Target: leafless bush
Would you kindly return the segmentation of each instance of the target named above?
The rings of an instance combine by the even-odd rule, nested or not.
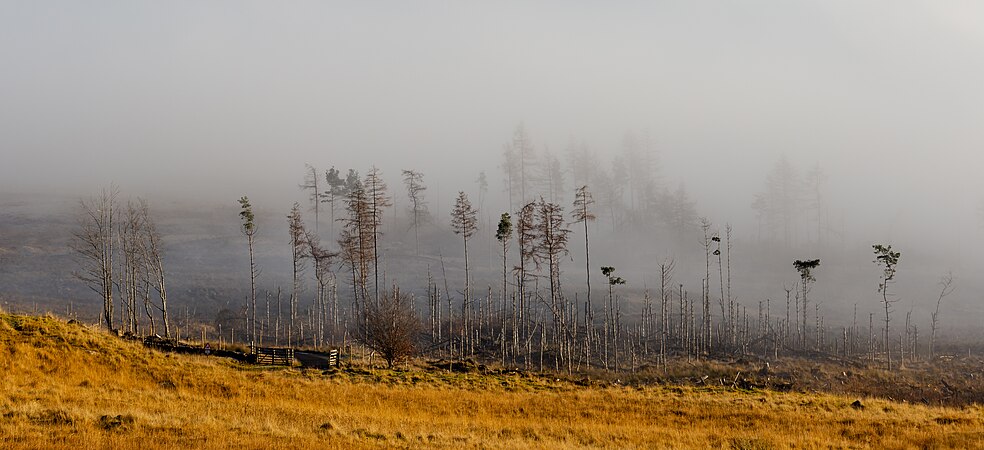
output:
[[[386,360],[388,367],[392,367],[395,363],[415,355],[417,351],[417,337],[421,327],[420,321],[412,306],[412,297],[408,294],[401,292],[397,286],[390,292],[382,292],[378,302],[367,302],[364,319],[362,325],[361,341],[369,348],[379,353]]]

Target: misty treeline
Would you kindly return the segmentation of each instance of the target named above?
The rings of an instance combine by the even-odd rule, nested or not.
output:
[[[124,204],[119,201],[119,189],[112,185],[97,196],[80,200],[79,206],[78,227],[71,244],[77,257],[79,269],[74,274],[102,298],[101,320],[109,329],[132,334],[147,333],[156,334],[160,329],[168,339],[172,336],[168,310],[167,285],[161,236],[151,215],[148,204],[144,199],[128,200]],[[119,299],[118,309],[114,297]]]
[[[306,166],[299,188],[307,195],[304,204],[294,202],[285,217],[287,237],[259,230],[249,197],[240,197],[240,227],[249,255],[250,290],[240,309],[222,311],[215,324],[230,337],[261,345],[336,346],[358,341],[391,363],[415,352],[448,359],[481,358],[511,365],[569,371],[599,368],[617,372],[645,366],[664,366],[671,357],[690,360],[741,355],[822,355],[884,362],[890,369],[920,356],[920,332],[910,310],[902,327],[893,324],[895,296],[890,290],[902,254],[888,245],[874,244],[874,262],[884,272],[877,283],[883,317],[859,317],[856,303],[850,324],[828,325],[820,302],[810,296],[813,285],[823,282],[820,259],[791,260],[784,297],[740,301],[732,288],[734,233],[730,224],[716,224],[698,213],[684,186],[666,189],[650,138],[627,134],[621,151],[607,165],[582,144],[568,147],[564,162],[548,151],[537,152],[522,124],[503,148],[501,170],[506,211],[488,210],[489,176],[481,171],[472,188],[461,190],[442,214],[432,213],[427,174],[413,168],[400,171],[397,188],[391,188],[378,168],[372,167],[362,175],[357,170]],[[800,240],[823,241],[830,231],[820,188],[825,178],[818,165],[803,175],[782,157],[768,174],[763,191],[749,204],[759,215],[758,240],[789,246]],[[702,273],[681,275],[673,258],[655,260],[644,270],[658,279],[653,286],[622,277],[621,261],[594,261],[592,251],[622,237],[640,235],[672,240],[703,257]],[[290,251],[290,284],[259,293],[261,273],[255,253],[257,239],[287,243]],[[412,231],[412,260],[426,262],[427,276],[400,287],[383,259]],[[493,282],[487,270],[480,284],[474,278],[474,251],[483,248],[498,255],[498,280]],[[952,277],[943,278],[932,319],[927,355],[934,356],[943,299],[953,291]],[[85,258],[90,286],[101,287],[101,258]],[[84,230],[105,222],[93,200],[82,204],[88,218]],[[444,252],[455,241],[454,270],[464,268],[462,277],[449,276]],[[107,325],[112,328],[112,289],[104,296]],[[148,298],[144,283],[133,294],[127,289],[123,299]],[[166,310],[162,264],[160,271],[160,310]],[[115,193],[105,194],[99,201],[115,203]],[[442,244],[420,246],[422,237]],[[603,233],[606,238],[596,245],[591,238]],[[116,244],[120,237],[93,241]],[[604,281],[604,286],[592,286],[592,279]]]

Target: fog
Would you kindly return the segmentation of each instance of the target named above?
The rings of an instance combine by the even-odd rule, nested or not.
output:
[[[737,239],[752,240],[757,232],[751,204],[777,159],[785,157],[802,172],[819,163],[828,178],[823,191],[830,221],[838,230],[837,250],[869,266],[871,243],[895,243],[925,282],[919,296],[931,297],[933,279],[949,270],[969,281],[981,269],[980,246],[984,120],[984,6],[974,2],[773,2],[497,2],[492,6],[457,2],[245,2],[4,2],[0,7],[0,194],[89,195],[113,182],[156,203],[235,207],[235,198],[248,194],[271,217],[284,215],[293,201],[306,198],[298,188],[306,164],[364,171],[379,166],[404,207],[399,170],[412,168],[426,173],[432,210],[442,224],[458,189],[477,195],[476,178],[483,170],[489,178],[489,214],[506,210],[501,150],[522,122],[538,152],[549,150],[562,159],[568,146],[584,144],[606,164],[621,151],[626,132],[650,138],[665,189],[684,183],[700,214],[718,224],[733,223]],[[968,312],[980,313],[980,292],[968,285],[960,292]]]

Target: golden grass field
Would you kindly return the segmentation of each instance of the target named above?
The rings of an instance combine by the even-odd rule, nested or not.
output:
[[[0,448],[78,448],[545,448],[984,448],[984,407],[942,408],[863,398],[864,410],[849,407],[856,398],[827,395],[668,386],[626,387],[621,386],[589,387],[535,376],[458,374],[428,370],[345,370],[336,372],[244,366],[226,359],[161,353],[78,324],[68,324],[56,318],[0,315]]]

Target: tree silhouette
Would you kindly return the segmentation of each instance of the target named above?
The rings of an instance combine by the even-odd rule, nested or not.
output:
[[[250,263],[250,297],[252,308],[254,314],[251,332],[251,338],[255,340],[256,332],[255,321],[256,299],[256,280],[259,274],[255,259],[254,251],[255,235],[258,231],[252,207],[247,197],[243,196],[239,201],[241,208],[240,214],[241,222],[241,232],[247,239]]]
[[[305,164],[305,171],[304,182],[299,186],[302,190],[310,190],[309,199],[311,203],[311,209],[314,213],[315,217],[315,232],[319,232],[320,212],[320,205],[322,202],[322,193],[320,189],[320,177],[316,168],[309,164]]]
[[[302,218],[299,203],[295,202],[290,212],[287,216],[292,258],[292,288],[289,305],[290,310],[288,340],[288,346],[293,342],[293,335],[296,329],[295,324],[297,316],[297,306],[301,292],[303,289],[300,278],[304,270],[304,261],[307,255],[307,244],[305,240],[305,229]]]
[[[620,323],[620,312],[615,300],[613,287],[617,285],[622,285],[626,283],[624,279],[615,275],[615,268],[611,266],[604,266],[601,269],[602,274],[608,278],[609,293],[608,306],[606,309],[606,357],[606,369],[607,367],[608,334],[610,335],[612,344],[614,359],[614,371],[618,373],[618,342]]]
[[[591,208],[594,203],[593,197],[587,185],[583,185],[575,191],[575,198],[571,215],[573,223],[583,223],[585,244],[586,291],[585,322],[588,328],[587,339],[588,347],[590,350],[591,340],[591,333],[590,328],[593,326],[594,314],[593,306],[591,300],[590,265],[589,236],[589,222],[594,221],[596,217],[592,211]]]
[[[101,296],[103,302],[102,309],[102,319],[109,330],[114,330],[113,302],[114,270],[114,251],[116,242],[115,221],[118,207],[117,198],[120,190],[114,185],[102,191],[101,196],[80,200],[79,205],[81,211],[78,220],[79,229],[74,235],[72,246],[78,257],[78,262],[81,268],[73,274]]]
[[[798,260],[794,261],[793,266],[800,274],[801,280],[802,301],[803,309],[802,326],[803,332],[801,345],[805,346],[806,335],[808,336],[807,330],[808,294],[812,283],[816,281],[812,273],[820,264],[820,259],[812,260]]]
[[[938,322],[941,304],[944,297],[948,296],[953,290],[953,279],[952,274],[948,273],[942,277],[938,284],[940,287],[940,291],[936,305],[935,311],[931,315],[931,330],[930,353],[931,358],[935,357],[936,338],[938,329]]]
[[[469,318],[468,309],[471,302],[470,281],[468,250],[468,241],[474,235],[477,230],[477,211],[472,206],[466,194],[462,191],[460,191],[451,213],[451,224],[453,232],[459,235],[463,238],[464,256],[465,280],[464,297],[462,306],[463,320],[464,322],[463,331],[465,339],[468,340],[470,336],[469,331]]]
[[[507,290],[507,279],[508,275],[507,266],[507,254],[509,243],[513,230],[510,213],[502,213],[496,231],[495,236],[502,247],[502,289],[501,294],[504,304]],[[512,305],[513,315],[513,323],[515,320],[515,297]]]
[[[325,181],[327,185],[327,189],[322,193],[321,198],[323,203],[329,203],[331,218],[331,236],[333,239],[335,235],[334,224],[336,220],[335,214],[336,208],[336,203],[347,195],[348,191],[348,187],[345,180],[340,177],[340,171],[333,166],[325,172]]]
[[[891,305],[896,301],[890,299],[888,291],[889,285],[893,283],[897,270],[897,265],[901,256],[900,252],[893,252],[891,245],[874,244],[872,247],[874,251],[875,257],[873,261],[876,265],[882,268],[883,272],[880,278],[878,289],[882,296],[882,302],[884,307],[885,315],[884,343],[886,354],[888,371],[892,369],[892,365],[890,347],[890,333]]]
[[[410,202],[412,225],[414,229],[415,239],[415,254],[419,255],[419,226],[422,219],[427,213],[426,202],[423,197],[423,191],[427,190],[423,182],[423,173],[412,170],[403,170],[404,182]]]
[[[392,205],[387,194],[387,187],[385,183],[382,179],[381,173],[376,167],[372,167],[365,179],[364,186],[369,207],[369,220],[367,224],[371,231],[371,235],[374,276],[374,296],[376,301],[378,301],[379,288],[379,260],[380,254],[378,246],[378,242],[379,238],[382,234],[382,220],[384,213],[384,208]]]

